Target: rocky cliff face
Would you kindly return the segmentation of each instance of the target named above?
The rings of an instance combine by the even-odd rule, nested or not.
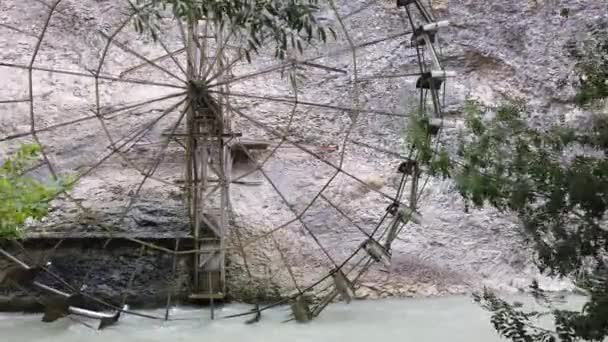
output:
[[[461,105],[469,96],[492,106],[507,97],[522,97],[530,103],[539,122],[575,118],[581,114],[572,104],[573,59],[568,52],[587,31],[608,25],[608,11],[604,0],[573,1],[493,0],[482,1],[446,0],[432,2],[436,15],[453,23],[440,37],[444,65],[460,75],[447,83],[446,104],[448,114],[444,142],[449,144],[459,130]],[[420,204],[424,224],[407,226],[393,247],[393,263],[390,269],[374,268],[362,281],[360,296],[409,295],[431,295],[465,292],[482,285],[508,290],[523,289],[537,273],[517,231],[515,220],[490,210],[463,211],[463,204],[448,182],[430,178]],[[371,230],[384,213],[387,203],[376,191],[393,195],[397,188],[399,158],[364,146],[374,146],[400,153],[405,151],[402,138],[406,121],[401,117],[361,113],[345,146],[341,145],[352,121],[344,110],[297,107],[288,137],[314,150],[323,160],[340,163],[342,149],[345,153],[342,168],[368,185],[339,173],[322,194],[340,207],[343,213],[336,212],[323,197],[314,201],[302,219],[336,261],[346,258],[365,238],[345,215],[365,230]],[[144,141],[130,147],[121,158],[112,157],[80,183],[72,195],[122,232],[185,231],[180,191],[175,186],[182,178],[183,153],[178,146],[172,146],[156,180],[137,193],[141,172],[159,152],[157,141],[170,126],[168,121],[146,132]],[[293,219],[292,208],[303,210],[331,178],[336,169],[289,144],[284,144],[269,157],[264,169],[272,184],[259,172],[246,178],[258,185],[232,185],[231,201],[244,239],[252,238]],[[125,15],[113,1],[63,1],[58,8],[65,14],[54,15],[35,64],[86,73],[97,68],[105,40],[96,31],[111,32]],[[275,233],[276,241],[261,238],[244,249],[258,287],[284,294],[294,289],[277,247],[277,243],[301,285],[313,282],[333,266],[301,224],[290,224]],[[85,117],[95,110],[95,87],[90,77],[37,72],[35,76],[35,110],[40,127]],[[59,172],[70,172],[88,167],[104,157],[110,143],[99,120],[89,120],[39,134]],[[39,33],[49,9],[39,3],[8,0],[0,3],[0,63],[28,63],[37,41],[30,35]],[[353,59],[349,53],[320,59],[321,64],[348,71],[347,75],[311,68],[297,92],[301,100],[347,107],[353,106]],[[355,42],[371,41],[408,29],[393,1],[339,1],[339,12],[345,14],[364,8],[344,20],[348,32]],[[418,67],[412,49],[405,49],[409,36],[356,50],[359,78],[383,74],[410,72]],[[360,104],[363,108],[402,113],[409,110],[403,106],[417,96],[414,78],[390,78],[361,83]],[[171,93],[162,88],[104,80],[101,84],[101,99],[105,110]],[[287,125],[294,106],[260,99],[239,99],[235,105],[267,125],[281,129]],[[176,101],[166,100],[135,109],[130,114],[105,121],[115,140],[129,134]],[[276,75],[265,75],[238,83],[233,90],[258,96],[294,96],[287,83]],[[28,103],[0,103],[0,137],[30,130]],[[27,71],[0,66],[0,99],[19,99],[27,95]],[[77,209],[65,202],[57,202],[49,221],[35,232],[74,232]],[[102,71],[113,76],[139,63],[133,55],[115,48],[110,50]],[[243,269],[243,260],[235,248],[230,255],[230,285],[236,294],[252,285]],[[129,29],[117,36],[120,41],[152,59],[162,53],[148,41],[142,41]],[[234,125],[249,138],[268,139],[276,146],[280,140],[241,117]],[[250,65],[244,65],[235,71],[236,77],[277,63],[264,53]],[[157,70],[138,70],[130,75],[166,83],[171,79]],[[307,52],[312,55],[347,47],[343,32],[337,41]],[[130,211],[124,220],[117,219],[135,193],[140,194],[137,205],[145,210]],[[169,30],[165,39],[170,51],[181,46],[178,32]],[[550,289],[568,288],[568,284],[541,277],[541,283]],[[0,152],[7,153],[28,137],[0,143]],[[338,27],[335,16],[329,10],[321,14],[322,19]],[[290,205],[286,205],[275,189],[285,196]],[[323,147],[338,145],[336,153]],[[261,153],[259,162],[269,155]],[[561,9],[568,8],[567,18]]]

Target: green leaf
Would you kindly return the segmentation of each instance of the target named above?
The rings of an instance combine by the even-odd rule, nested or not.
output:
[[[21,237],[24,225],[28,219],[39,220],[48,214],[48,204],[60,193],[66,190],[70,187],[66,181],[74,182],[68,178],[59,180],[57,184],[49,181],[45,182],[29,177],[26,172],[37,160],[42,148],[37,145],[23,145],[13,156],[4,161],[0,168],[0,203],[0,239],[11,239]]]
[[[186,22],[192,22],[204,19],[212,21],[217,27],[224,28],[227,24],[237,39],[254,42],[255,48],[250,51],[256,51],[264,44],[277,46],[276,57],[282,59],[286,58],[286,52],[290,49],[297,49],[301,54],[302,46],[300,40],[304,39],[310,43],[313,39],[315,30],[321,42],[326,42],[325,28],[329,29],[333,33],[332,28],[323,26],[315,20],[314,14],[319,10],[316,1],[294,0],[285,1],[279,0],[254,0],[250,1],[234,0],[143,0],[132,6],[133,16],[133,22],[137,32],[151,36],[155,41],[157,37],[158,22],[162,20],[159,11],[170,7],[176,19]],[[292,44],[287,47],[288,35]],[[300,37],[301,30],[305,30],[305,35]]]

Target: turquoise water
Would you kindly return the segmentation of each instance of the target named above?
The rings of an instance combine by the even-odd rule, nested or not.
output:
[[[227,320],[217,319],[211,322],[208,310],[181,308],[172,310],[172,317],[185,320],[162,322],[126,315],[117,325],[102,331],[96,331],[68,318],[50,324],[40,323],[40,315],[0,314],[0,341],[5,342],[51,341],[55,342],[128,342],[150,342],[154,341],[173,342],[181,341],[246,342],[311,342],[336,341],[345,342],[423,341],[481,342],[506,341],[500,339],[489,324],[488,314],[473,303],[470,297],[451,297],[426,299],[398,299],[371,301],[357,301],[348,305],[340,303],[331,306],[316,320],[308,324],[282,323],[290,315],[287,306],[265,312],[259,324],[247,326],[242,318]],[[234,304],[215,311],[217,316],[227,315],[248,310],[249,306]],[[151,314],[163,315],[164,311],[147,311]]]

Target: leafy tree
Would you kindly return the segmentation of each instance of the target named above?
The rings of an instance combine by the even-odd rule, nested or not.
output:
[[[608,119],[605,113],[597,116],[591,129],[584,131],[555,126],[544,130],[531,128],[525,117],[525,107],[520,104],[510,104],[499,107],[492,119],[486,120],[478,104],[468,103],[466,125],[468,134],[461,137],[455,156],[444,149],[437,151],[431,139],[425,138],[428,118],[418,117],[412,121],[411,130],[418,133],[410,137],[418,152],[418,161],[432,174],[450,177],[467,204],[477,207],[489,205],[502,211],[516,214],[521,222],[523,235],[534,248],[538,267],[549,274],[572,278],[589,299],[581,312],[557,309],[535,283],[532,287],[532,292],[548,310],[537,312],[528,312],[504,301],[489,291],[476,295],[475,300],[492,312],[492,323],[500,334],[514,341],[603,341],[608,334],[608,227],[606,223],[608,208]],[[553,316],[556,330],[552,331],[533,325],[538,319],[548,315]]]
[[[36,145],[23,145],[13,156],[5,160],[0,166],[0,239],[10,239],[22,237],[23,232],[22,228],[28,219],[39,220],[47,215],[50,201],[67,188],[68,181],[61,181],[54,184],[47,184],[25,175],[38,159],[40,151],[40,147]]]
[[[245,38],[247,42],[247,47],[244,51],[246,58],[250,61],[250,51],[257,52],[260,47],[272,44],[275,48],[275,56],[280,59],[285,59],[288,49],[296,49],[302,52],[305,44],[309,44],[315,39],[326,42],[328,30],[335,38],[335,32],[329,27],[325,27],[317,21],[314,15],[320,8],[320,0],[160,0],[136,0],[132,6],[134,13],[134,24],[137,31],[143,33],[150,33],[155,39],[159,30],[158,21],[162,17],[161,13],[170,10],[173,15],[180,20],[187,22],[193,22],[205,18],[219,27],[229,27],[232,34],[239,38]]]
[[[514,100],[494,110],[487,110],[478,103],[471,101],[465,107],[465,128],[454,151],[436,147],[436,143],[432,137],[429,118],[423,113],[414,116],[409,126],[409,143],[416,149],[416,161],[432,174],[451,179],[468,206],[482,207],[488,205],[501,211],[515,214],[520,218],[523,235],[535,250],[535,260],[540,270],[555,276],[571,278],[588,300],[581,311],[559,309],[555,300],[541,290],[536,282],[531,285],[531,293],[544,310],[530,311],[501,299],[489,290],[475,295],[475,301],[492,313],[491,322],[501,335],[513,341],[603,341],[608,335],[608,188],[608,115],[603,102],[608,96],[608,41],[604,35],[595,40],[586,54],[581,54],[577,68],[579,75],[578,92],[574,100],[578,104],[596,112],[588,129],[576,129],[558,125],[542,128],[534,127],[528,120],[528,110],[523,102]],[[539,319],[552,316],[554,329],[547,329],[539,325]]]
[[[604,156],[608,134],[606,118],[599,116],[590,131],[579,132],[573,129],[558,127],[542,130],[531,128],[523,117],[524,108],[517,105],[507,105],[498,109],[495,117],[487,122],[483,121],[479,111],[471,110],[466,124],[474,134],[468,141],[462,141],[459,150],[460,163],[456,166],[451,165],[456,185],[464,199],[476,206],[490,205],[503,211],[515,213],[520,218],[524,235],[535,249],[538,268],[553,275],[571,277],[589,296],[589,301],[582,312],[565,311],[548,306],[558,329],[553,336],[565,341],[573,341],[580,338],[593,341],[601,341],[608,331],[608,279],[607,274],[608,230],[603,219],[608,208],[608,161]],[[526,321],[549,313],[529,313],[507,306],[505,302],[487,292],[476,298],[485,307],[493,312],[493,323],[500,333],[516,341],[550,341],[546,331],[538,330],[527,335],[532,339],[519,339],[524,335],[515,318]]]

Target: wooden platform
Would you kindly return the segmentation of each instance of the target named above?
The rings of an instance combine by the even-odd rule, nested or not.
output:
[[[225,299],[225,295],[220,292],[216,292],[218,293],[193,293],[188,296],[189,300],[211,300],[209,299],[218,300],[223,300]]]
[[[90,232],[82,232],[74,233],[66,231],[43,232],[38,231],[25,234],[24,240],[60,239],[69,240],[80,240],[103,239],[132,239],[132,238],[144,240],[165,240],[186,239],[190,239],[192,238],[189,232],[184,231],[168,232],[161,232],[157,233],[151,232],[123,232],[113,233],[96,231]]]

